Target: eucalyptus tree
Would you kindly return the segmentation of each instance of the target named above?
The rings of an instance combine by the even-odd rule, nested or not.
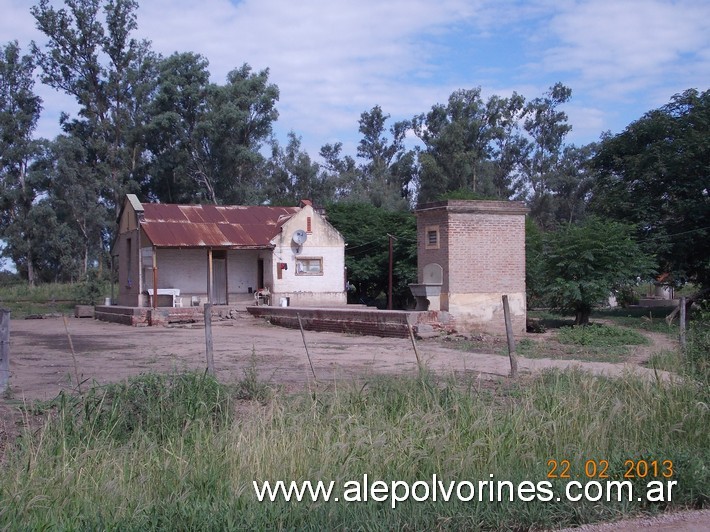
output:
[[[65,133],[75,136],[84,144],[89,159],[102,183],[101,201],[117,214],[125,192],[137,190],[140,177],[137,173],[142,166],[140,159],[144,150],[137,132],[143,125],[145,117],[143,108],[150,96],[155,77],[155,56],[150,50],[149,43],[130,37],[137,28],[136,10],[139,4],[134,0],[64,0],[64,7],[56,8],[47,0],[42,0],[30,9],[38,28],[48,39],[43,46],[33,43],[32,47],[44,83],[75,98],[79,108],[78,117],[62,116],[61,122]]]
[[[110,209],[101,201],[102,183],[101,176],[93,171],[91,155],[82,139],[71,135],[59,135],[52,144],[49,160],[45,166],[45,171],[50,180],[46,199],[54,210],[56,221],[62,232],[62,245],[66,246],[65,252],[69,257],[59,259],[63,270],[70,263],[80,275],[85,275],[93,263],[99,263],[105,259],[103,252],[109,245],[115,220]]]
[[[543,95],[528,102],[525,108],[525,115],[523,126],[529,137],[521,172],[525,190],[525,196],[533,218],[544,226],[554,193],[552,185],[560,171],[560,165],[565,147],[564,140],[573,127],[567,123],[568,117],[559,107],[570,100],[572,93],[571,89],[558,82]]]
[[[169,203],[188,203],[213,200],[213,196],[206,187],[202,187],[195,158],[201,148],[201,125],[206,119],[208,108],[209,75],[208,62],[204,57],[193,53],[176,53],[160,61],[156,88],[147,109],[148,119],[143,133],[149,156],[146,177],[142,184],[145,197]]]
[[[267,171],[267,184],[265,190],[265,196],[271,204],[284,205],[297,205],[301,199],[310,199],[317,205],[322,205],[333,200],[335,189],[335,183],[317,162],[313,161],[308,154],[302,147],[302,139],[292,131],[288,135],[288,142],[285,148],[281,147],[276,140],[272,140],[272,154],[266,165]]]
[[[342,142],[337,142],[333,144],[326,144],[321,147],[319,154],[323,162],[321,165],[321,170],[324,180],[330,183],[330,187],[334,190],[330,199],[337,201],[348,199],[352,201],[358,200],[363,201],[366,195],[359,176],[359,172],[356,161],[352,156],[343,154],[343,146]]]
[[[5,241],[4,254],[13,260],[21,273],[26,276],[30,286],[36,283],[34,243],[36,239],[32,213],[38,198],[43,192],[42,175],[33,171],[32,164],[42,152],[43,143],[34,139],[33,135],[41,112],[41,99],[34,92],[34,59],[29,55],[23,55],[16,41],[8,43],[0,51],[0,231]]]
[[[520,139],[518,127],[524,101],[522,97],[514,93],[510,98],[491,97],[485,102],[481,95],[481,87],[473,89],[458,90],[451,94],[446,105],[436,103],[428,113],[416,116],[413,121],[413,129],[424,145],[419,154],[419,163],[421,167],[419,201],[430,201],[452,191],[467,191],[479,195],[506,199],[513,192],[514,174],[525,146]]]
[[[390,116],[384,114],[379,105],[361,114],[359,122],[359,131],[362,136],[357,147],[357,156],[364,161],[360,166],[361,182],[368,199],[373,205],[396,209],[408,208],[414,180],[416,176],[414,152],[406,149],[404,142],[407,132],[411,127],[410,121],[397,121],[386,130],[386,123]]]
[[[269,82],[269,69],[253,72],[251,67],[246,63],[228,73],[226,85],[210,85],[207,96],[207,111],[203,120],[197,125],[196,134],[198,138],[192,157],[195,178],[213,203],[250,204],[262,201],[265,170],[265,159],[260,150],[272,137],[273,123],[278,117],[276,106],[280,92],[276,85]]]

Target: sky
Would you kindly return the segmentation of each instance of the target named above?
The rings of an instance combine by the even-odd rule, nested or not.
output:
[[[355,155],[360,114],[379,105],[392,122],[428,112],[434,104],[445,103],[454,90],[481,87],[484,98],[494,95],[509,96],[514,90],[529,100],[540,96],[558,80],[572,89],[572,100],[563,107],[573,128],[566,142],[580,145],[596,141],[603,132],[615,134],[648,111],[664,105],[675,94],[690,88],[710,89],[710,1],[706,0],[149,0],[139,0],[137,37],[151,40],[153,50],[165,56],[178,52],[196,52],[208,59],[212,83],[225,84],[227,73],[247,62],[256,72],[269,67],[271,81],[281,89],[275,133],[283,145],[290,130],[302,138],[302,146],[314,158],[325,143],[343,142],[345,154]],[[16,39],[25,52],[32,40],[44,45],[46,38],[37,31],[29,9],[37,0],[0,0],[0,45]],[[76,112],[72,99],[38,84],[34,90],[44,99],[44,110],[36,135],[51,138],[59,133],[58,120],[60,111]]]

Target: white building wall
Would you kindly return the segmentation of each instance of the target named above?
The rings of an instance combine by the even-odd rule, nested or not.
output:
[[[250,288],[253,292],[258,289],[258,268],[259,250],[230,250],[227,254],[228,282],[228,289],[230,294],[248,294]]]
[[[344,241],[339,233],[308,205],[284,224],[281,234],[272,241],[275,245],[272,268],[273,282],[273,291],[272,304],[279,305],[281,298],[289,298],[290,306],[299,306],[342,305],[346,304],[345,279]],[[322,259],[322,273],[315,275],[298,274],[296,264],[299,258]],[[299,229],[307,231],[307,238],[304,244],[299,246],[292,239],[293,233]],[[287,269],[281,271],[281,279],[279,279],[279,263],[286,263]],[[308,218],[310,218],[310,232],[308,232]]]
[[[208,262],[207,251],[203,249],[171,249],[159,248],[157,252],[158,280],[158,288],[178,288],[183,293],[206,293],[207,287],[207,268]],[[152,273],[145,276],[147,289],[152,289]]]

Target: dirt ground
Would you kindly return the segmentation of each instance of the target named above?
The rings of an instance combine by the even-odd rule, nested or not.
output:
[[[12,320],[11,325],[10,358],[10,392],[0,397],[0,420],[20,401],[53,399],[62,390],[75,390],[77,378],[87,386],[91,383],[104,384],[147,372],[165,372],[188,369],[205,370],[205,328],[135,328],[87,319],[68,318],[66,325],[62,317],[33,320]],[[300,331],[277,327],[245,314],[236,319],[216,322],[213,328],[214,360],[218,378],[224,382],[233,382],[241,378],[255,356],[260,379],[293,391],[303,388],[313,377]],[[305,336],[313,367],[319,382],[359,380],[375,374],[414,374],[418,368],[411,340],[306,331]],[[510,368],[504,342],[487,340],[476,353],[451,348],[438,340],[417,340],[417,350],[430,369],[440,374],[463,373],[482,379],[506,378]],[[597,374],[616,375],[629,371],[655,379],[654,371],[641,366],[653,352],[672,347],[667,337],[648,333],[654,344],[641,348],[623,364],[544,359],[519,359],[519,369],[522,374],[538,372],[546,368],[576,366]],[[653,520],[635,520],[605,525],[582,527],[585,531],[624,530],[633,531],[648,527],[659,530],[710,530],[707,511],[674,514]],[[544,336],[528,335],[538,341],[545,341]]]
[[[142,373],[178,371],[188,369],[202,370],[206,367],[204,328],[131,327],[83,318],[67,318],[66,328],[63,318],[11,321],[10,362],[10,399],[43,400],[54,398],[61,390],[72,391],[78,382],[104,384]],[[274,385],[296,390],[313,378],[300,331],[273,326],[246,313],[236,319],[216,322],[213,327],[214,360],[218,378],[224,382],[234,382],[242,377],[254,354],[260,378]],[[416,372],[416,359],[411,340],[308,331],[304,333],[314,370],[319,381],[356,380],[375,374],[403,374]],[[430,369],[440,374],[465,373],[483,379],[506,377],[510,367],[504,342],[483,344],[483,349],[491,348],[489,353],[471,352],[448,348],[437,340],[417,341],[417,350]],[[561,360],[519,358],[520,373],[533,373],[545,368],[577,366],[598,374],[617,375],[628,370],[654,378],[652,371],[639,365],[645,357],[636,357],[631,364],[618,364]]]

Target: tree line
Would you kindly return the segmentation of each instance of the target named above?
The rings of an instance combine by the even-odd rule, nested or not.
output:
[[[66,0],[60,9],[42,0],[30,10],[45,40],[23,52],[13,40],[0,50],[0,235],[6,244],[2,254],[16,264],[19,274],[29,282],[76,279],[96,265],[107,266],[116,217],[125,193],[137,193],[145,202],[292,205],[304,197],[340,213],[335,218],[345,220],[369,206],[405,216],[418,203],[450,197],[523,200],[527,203],[535,229],[552,235],[593,215],[632,224],[629,234],[644,252],[656,258],[657,268],[672,272],[680,279],[708,283],[708,259],[708,91],[689,90],[674,97],[668,105],[648,113],[617,136],[603,135],[599,142],[576,147],[565,140],[572,127],[561,107],[571,99],[572,90],[558,82],[542,95],[528,100],[521,95],[483,97],[481,88],[455,90],[447,100],[408,120],[394,121],[378,104],[361,114],[357,125],[360,138],[355,154],[344,154],[342,142],[323,145],[316,160],[303,149],[300,137],[292,130],[284,146],[274,137],[273,126],[278,119],[279,88],[269,80],[269,69],[255,72],[246,62],[230,71],[223,85],[210,81],[208,58],[188,51],[165,57],[152,51],[149,41],[135,39],[138,3],[134,0]],[[77,115],[61,114],[61,134],[52,140],[34,138],[43,103],[34,91],[35,71],[43,83],[76,99]],[[374,217],[369,233],[385,235],[393,229],[375,225],[393,222],[387,215]],[[371,272],[353,257],[349,259],[350,270]],[[419,146],[408,148],[407,136],[416,135]],[[356,243],[358,228],[351,227]]]

